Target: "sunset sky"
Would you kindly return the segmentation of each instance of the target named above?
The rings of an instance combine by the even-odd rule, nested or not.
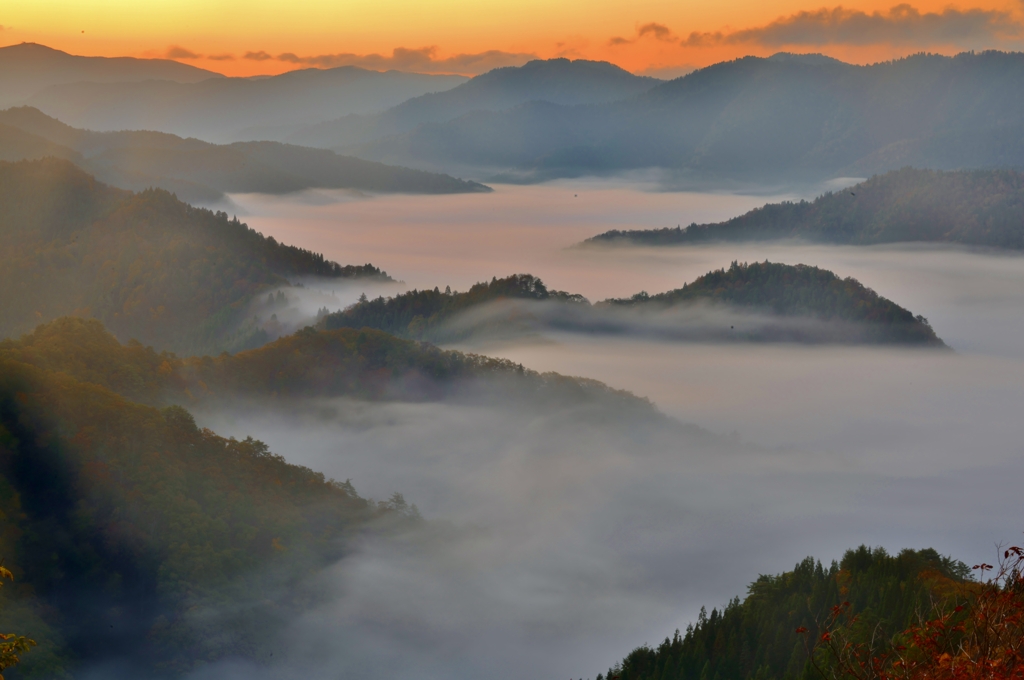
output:
[[[692,1],[526,0],[288,0],[6,0],[0,7],[0,46],[33,41],[80,55],[166,57],[231,75],[271,74],[308,66],[326,67],[353,64],[379,69],[476,74],[501,65],[519,64],[531,58],[560,56],[608,60],[635,72],[667,75],[746,54],[767,55],[778,51],[821,52],[852,62],[866,63],[923,51],[947,53],[986,48],[1024,49],[1024,0],[996,0],[957,5],[925,0],[908,4],[869,1],[827,5],[788,0],[767,4],[753,0]]]

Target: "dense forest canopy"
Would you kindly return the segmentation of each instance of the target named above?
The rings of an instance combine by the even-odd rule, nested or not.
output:
[[[49,155],[70,159],[105,182],[121,188],[139,190],[155,186],[174,192],[185,200],[211,202],[223,199],[226,193],[253,192],[281,194],[313,188],[440,194],[490,191],[490,187],[446,175],[394,166],[337,154],[332,151],[267,141],[239,142],[221,145],[159,132],[143,131],[96,132],[73,128],[30,107],[20,107],[0,111],[0,140],[5,142],[0,160],[36,159]]]
[[[730,268],[713,271],[678,289],[651,296],[644,292],[625,299],[609,299],[599,304],[622,307],[669,306],[707,302],[757,310],[776,315],[812,317],[826,321],[838,321],[855,323],[869,331],[869,341],[945,346],[922,315],[914,316],[911,312],[876,293],[851,277],[842,279],[830,271],[807,265],[789,265],[766,262],[760,263],[732,263]]]
[[[655,230],[609,231],[587,240],[588,244],[680,245],[720,241],[764,241],[780,239],[798,239],[816,242],[863,245],[900,242],[930,242],[1017,249],[1024,249],[1024,173],[1011,170],[966,170],[949,172],[905,168],[873,177],[846,190],[826,193],[813,201],[787,202],[767,205],[725,222]]]
[[[414,290],[388,298],[364,299],[347,309],[324,316],[318,324],[323,328],[376,328],[402,337],[438,339],[440,327],[455,316],[476,306],[505,299],[565,302],[575,304],[588,304],[583,296],[559,291],[549,291],[540,279],[528,274],[516,274],[500,279],[494,278],[489,282],[479,282],[465,292],[453,292],[448,288],[443,292],[438,289]]]
[[[286,284],[291,277],[391,280],[374,265],[338,265],[313,252],[279,243],[221,212],[191,207],[165,191],[153,189],[134,194],[102,184],[67,161],[47,159],[0,164],[0,288],[6,292],[0,303],[0,337],[10,337],[26,332],[39,323],[68,314],[97,317],[119,337],[136,339],[162,348],[199,353],[252,345],[264,341],[258,328],[244,326],[249,301],[262,292]]]
[[[749,586],[747,597],[734,599],[721,610],[702,611],[697,621],[654,648],[646,646],[635,649],[599,680],[752,680],[809,680],[820,677],[809,661],[808,648],[798,629],[807,629],[813,641],[821,633],[832,608],[848,601],[852,612],[861,616],[854,634],[857,639],[886,641],[918,620],[919,614],[930,609],[935,599],[948,595],[952,586],[969,578],[970,571],[965,564],[940,555],[933,550],[905,550],[894,556],[881,549],[863,547],[847,551],[842,560],[827,567],[809,557],[789,572],[773,576],[762,575]]]

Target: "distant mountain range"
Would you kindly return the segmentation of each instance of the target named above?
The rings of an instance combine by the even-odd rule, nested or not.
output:
[[[141,59],[126,57],[113,58],[76,56],[35,43],[24,43],[0,48],[0,108],[23,104],[27,99],[48,87],[80,82],[99,83],[116,83],[158,80],[180,83],[194,83],[212,78],[221,79],[223,75],[167,59]]]
[[[948,57],[924,54],[868,66],[856,66],[815,55],[779,55],[769,58],[748,57],[708,67],[612,103],[554,103],[533,98],[509,110],[470,112],[454,120],[424,124],[407,132],[353,147],[350,152],[364,158],[424,168],[477,168],[506,180],[527,181],[656,167],[669,169],[681,179],[773,181],[818,180],[823,176],[861,176],[909,165],[947,169],[967,167],[1024,167],[1024,53],[982,52]]]
[[[379,72],[351,66],[328,69],[304,69],[270,77],[254,78],[218,78],[189,83],[173,82],[169,79],[109,83],[81,82],[52,86],[33,94],[25,103],[74,126],[103,131],[130,130],[156,130],[218,143],[255,140],[283,140],[303,127],[348,115],[376,113],[414,97],[444,91],[466,82],[468,77],[453,75],[428,75],[395,71]]]
[[[817,242],[864,245],[901,242],[937,242],[1001,248],[1024,249],[1024,173],[1012,170],[935,171],[906,168],[874,177],[843,191],[826,193],[813,201],[787,202],[767,205],[725,222],[652,230],[609,231],[587,240],[584,244],[601,245],[631,244],[648,246],[683,245],[708,242],[795,239]]]
[[[447,91],[417,97],[376,115],[352,115],[311,126],[288,137],[288,141],[311,146],[340,149],[412,130],[420,125],[453,121],[470,113],[502,111],[530,102],[541,101],[566,106],[585,104],[601,104],[633,97],[663,82],[654,78],[637,76],[607,62],[560,59],[534,60],[520,67],[498,68]]]
[[[105,182],[125,189],[140,190],[155,186],[166,189],[191,202],[214,202],[231,192],[285,193],[311,188],[342,188],[383,192],[450,193],[489,191],[487,186],[446,175],[391,166],[337,154],[328,150],[308,148],[274,142],[249,142],[219,145],[157,132],[96,132],[73,128],[30,107],[21,107],[0,111],[0,160],[36,159],[51,156],[70,160]]]

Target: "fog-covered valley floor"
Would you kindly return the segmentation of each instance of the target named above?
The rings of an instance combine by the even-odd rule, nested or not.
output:
[[[929,321],[954,352],[833,346],[673,343],[640,338],[540,332],[514,340],[467,342],[457,348],[511,359],[529,368],[594,378],[652,400],[665,415],[696,428],[613,417],[568,404],[561,410],[538,410],[496,394],[477,403],[371,404],[348,401],[310,402],[279,410],[199,412],[199,421],[224,435],[255,435],[289,460],[353,482],[360,492],[380,499],[399,491],[432,522],[428,536],[367,544],[326,573],[310,576],[321,605],[294,623],[283,645],[298,651],[290,662],[271,665],[266,677],[462,678],[593,677],[643,642],[653,643],[695,619],[700,606],[721,606],[760,574],[783,571],[808,554],[830,561],[861,542],[890,549],[930,547],[967,561],[991,558],[994,543],[1019,537],[1024,438],[1024,260],[1018,256],[942,248],[870,248],[747,244],[659,250],[571,248],[580,240],[611,228],[655,228],[728,218],[780,196],[647,192],[606,182],[499,188],[493,195],[358,197],[317,193],[288,198],[233,196],[240,218],[264,233],[346,262],[373,262],[410,287],[465,289],[479,280],[530,272],[554,288],[599,299],[668,290],[736,260],[813,264],[856,279]],[[201,677],[253,677],[254,668],[219,664]],[[352,287],[337,295],[339,308],[363,292]]]

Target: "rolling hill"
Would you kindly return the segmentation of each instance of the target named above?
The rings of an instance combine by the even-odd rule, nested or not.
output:
[[[250,321],[249,304],[258,294],[286,284],[291,277],[360,278],[391,280],[373,265],[342,266],[324,259],[322,255],[279,243],[218,212],[194,208],[162,190],[147,190],[137,194],[104,185],[69,162],[52,158],[14,163],[0,162],[0,288],[6,292],[0,303],[0,337],[16,336],[45,321],[70,314],[99,318],[123,339],[134,338],[161,348],[211,352],[266,342],[266,335]]]
[[[609,299],[592,305],[581,295],[548,290],[541,280],[526,273],[476,284],[467,291],[411,290],[388,298],[364,299],[346,309],[321,317],[318,328],[376,328],[401,337],[453,344],[481,337],[505,338],[551,330],[598,335],[636,335],[676,341],[721,342],[780,342],[915,345],[945,347],[923,316],[917,316],[851,278],[841,279],[829,271],[803,265],[793,266],[766,262],[740,265],[708,273],[679,289],[655,295],[643,292],[626,299]]]
[[[734,308],[746,309],[778,317],[806,317],[829,323],[848,324],[855,328],[841,328],[837,334],[840,338],[844,335],[870,343],[888,343],[945,347],[925,319],[882,297],[853,278],[841,279],[830,271],[806,265],[786,265],[766,262],[743,264],[733,262],[729,269],[713,271],[678,289],[654,295],[643,292],[626,299],[610,299],[598,304],[607,306],[641,308],[668,308],[698,304],[723,305]],[[782,327],[780,339],[799,339],[784,334],[795,332]],[[745,332],[742,326],[736,333],[742,336]],[[768,329],[766,339],[771,339],[772,330]],[[756,333],[765,334],[765,329],[757,329]]]
[[[957,243],[965,245],[1015,249],[1024,248],[1024,173],[1011,170],[982,170],[946,172],[905,168],[873,177],[844,191],[827,193],[810,202],[806,201],[769,204],[725,222],[655,230],[609,231],[584,241],[590,245],[630,244],[650,246],[679,245],[714,242],[796,239],[815,242],[864,245],[903,242]]]
[[[30,107],[19,107],[0,111],[0,138],[6,142],[0,156],[8,160],[35,158],[51,155],[71,160],[107,183],[126,189],[141,190],[155,186],[165,189],[190,202],[217,202],[230,192],[287,193],[312,188],[342,188],[376,192],[449,193],[490,191],[486,186],[446,175],[392,166],[336,154],[327,150],[302,147],[274,142],[240,142],[228,145],[217,145],[194,139],[185,139],[165,133],[141,131],[97,132],[73,128]]]

